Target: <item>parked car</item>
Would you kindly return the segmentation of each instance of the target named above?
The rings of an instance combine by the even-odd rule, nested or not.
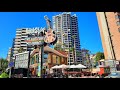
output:
[[[112,73],[105,77],[106,78],[120,78],[120,72],[112,72]]]

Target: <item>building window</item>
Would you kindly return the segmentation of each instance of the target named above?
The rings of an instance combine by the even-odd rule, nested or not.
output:
[[[115,22],[118,24],[116,25],[120,25],[120,21]]]

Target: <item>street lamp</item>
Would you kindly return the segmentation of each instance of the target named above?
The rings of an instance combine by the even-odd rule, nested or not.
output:
[[[69,51],[70,47],[69,42],[68,43],[68,49],[69,47],[68,52],[68,60],[69,58],[68,62],[69,60],[69,66],[70,64],[70,49]],[[70,31],[70,29],[68,29],[68,34]],[[68,41],[69,39],[69,34],[68,36]]]
[[[72,37],[74,41],[74,56],[75,54],[74,59],[74,63],[76,64],[77,63],[76,58],[76,50],[75,39],[76,36],[74,34]]]

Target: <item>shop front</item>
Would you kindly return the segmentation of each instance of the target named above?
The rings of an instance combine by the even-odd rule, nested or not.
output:
[[[67,64],[67,54],[63,52],[58,51],[53,49],[48,46],[45,46],[44,49],[44,56],[42,57],[46,56],[47,53],[49,55],[43,59],[42,64],[42,73],[45,74],[46,74],[46,70],[49,72],[48,70],[53,66],[57,64],[60,64],[58,65],[63,64]],[[33,76],[37,76],[40,71],[39,70],[39,57],[40,59],[39,54],[39,48],[37,48],[34,50],[33,51],[30,56],[31,57],[30,62],[31,75]]]

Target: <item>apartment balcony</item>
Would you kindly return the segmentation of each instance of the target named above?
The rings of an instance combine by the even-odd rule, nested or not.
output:
[[[15,44],[20,44],[20,42],[15,42]]]
[[[20,41],[21,40],[16,38],[15,41],[16,42]]]
[[[21,36],[21,33],[16,33],[16,36]]]
[[[15,54],[16,54],[19,52],[17,51],[12,52]]]
[[[26,32],[24,33],[21,34],[25,36],[27,35]]]
[[[26,29],[21,31],[22,33],[26,33]]]
[[[24,38],[29,37],[25,35],[23,36],[23,35],[20,37],[26,37]]]
[[[21,39],[21,36],[16,36],[16,39]]]
[[[19,48],[14,48],[15,51],[19,50]]]
[[[24,41],[26,39],[22,38],[21,37],[21,41]]]
[[[17,30],[16,33],[21,33],[21,30]]]
[[[27,43],[22,41],[21,44],[25,44]]]
[[[14,45],[14,47],[20,47],[20,45]]]
[[[21,44],[21,46],[27,46],[27,44]]]

